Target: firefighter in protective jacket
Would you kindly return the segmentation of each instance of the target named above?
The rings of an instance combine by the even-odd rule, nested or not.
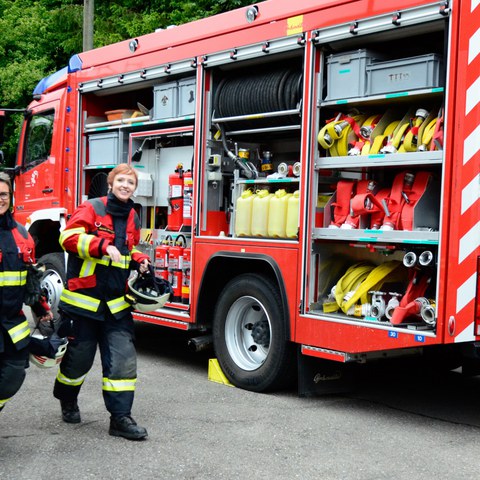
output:
[[[107,196],[85,201],[73,214],[60,236],[60,244],[68,252],[67,283],[61,297],[59,307],[62,314],[62,328],[68,328],[70,338],[68,350],[60,366],[54,386],[54,396],[60,400],[63,420],[68,423],[77,423],[81,421],[77,398],[87,373],[91,369],[98,344],[101,356],[103,372],[103,384],[102,388],[105,405],[111,416],[109,434],[130,439],[144,439],[147,435],[146,429],[137,425],[131,416],[136,380],[136,353],[134,345],[134,326],[130,304],[125,299],[128,278],[132,268],[143,272],[148,269],[149,257],[134,248],[140,240],[140,225],[131,198],[137,186],[138,179],[136,171],[128,164],[120,164],[111,171],[108,177],[109,192]]]
[[[27,280],[27,265],[33,263],[35,256],[33,240],[23,225],[18,224],[14,219],[10,211],[12,188],[10,178],[7,174],[2,172],[0,176],[0,411],[4,408],[5,404],[18,392],[25,378],[25,371],[28,365],[30,333],[29,325],[22,309],[25,299]],[[46,302],[38,300],[32,305],[32,309],[40,321],[52,321],[52,315]]]

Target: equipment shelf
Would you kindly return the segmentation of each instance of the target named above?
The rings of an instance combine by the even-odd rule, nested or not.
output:
[[[377,154],[365,156],[348,156],[326,157],[321,157],[317,160],[316,167],[320,169],[329,168],[335,169],[346,168],[380,167],[397,166],[417,166],[421,165],[425,166],[442,164],[443,160],[443,151],[431,151],[427,152],[415,152],[388,154]]]
[[[423,102],[438,99],[443,99],[444,89],[443,87],[437,87],[435,88],[431,88],[415,90],[411,91],[395,92],[383,94],[367,96],[336,100],[325,101],[319,102],[321,107],[350,107],[367,104],[374,106],[390,105],[393,99],[397,105],[406,102],[411,102],[418,99]]]
[[[396,230],[389,231],[368,229],[351,230],[347,229],[325,228],[314,228],[312,238],[316,240],[354,241],[359,242],[382,242],[395,243],[418,244],[425,244],[438,245],[439,241],[439,232],[419,230],[414,231]]]
[[[340,313],[324,313],[321,307],[317,308],[314,307],[309,310],[309,314],[316,317],[322,317],[315,319],[333,322],[344,323],[351,325],[361,325],[366,327],[391,331],[401,331],[405,333],[418,334],[420,331],[422,335],[430,337],[435,337],[436,333],[434,329],[428,327],[420,322],[404,323],[398,325],[394,325],[388,321],[378,320],[371,317],[354,317]]]
[[[225,132],[225,134],[230,136],[260,133],[270,133],[296,130],[300,130],[300,124],[289,124],[273,126],[259,126],[256,128],[243,128],[239,127],[237,122],[252,121],[257,122],[263,120],[280,117],[298,116],[300,120],[300,108],[296,109],[250,114],[218,118],[212,117],[212,124],[221,124],[231,122],[229,123],[235,122],[236,128]]]
[[[127,129],[141,128],[174,123],[172,122],[189,121],[194,120],[194,115],[189,115],[182,117],[177,117],[166,119],[153,120],[148,116],[110,121],[94,123],[85,125],[85,133],[95,133],[112,130]]]
[[[264,184],[285,183],[299,183],[299,178],[294,178],[286,177],[274,179],[270,179],[263,177],[265,178],[249,179],[238,179],[237,182],[239,184]]]

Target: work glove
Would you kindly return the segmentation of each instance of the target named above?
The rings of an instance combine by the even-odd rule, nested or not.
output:
[[[24,302],[26,305],[31,306],[39,302],[42,294],[41,287],[41,280],[45,269],[44,265],[40,264],[26,264],[27,273],[26,288]]]

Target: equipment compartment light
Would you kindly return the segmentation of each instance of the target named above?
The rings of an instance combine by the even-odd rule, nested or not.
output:
[[[138,47],[138,40],[136,39],[134,39],[129,42],[129,48],[132,53],[134,53]]]
[[[252,6],[247,8],[246,13],[246,19],[248,23],[252,23],[256,18],[258,15],[259,11],[257,6],[255,5]]]

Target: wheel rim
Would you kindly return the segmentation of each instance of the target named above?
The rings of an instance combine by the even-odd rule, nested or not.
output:
[[[225,339],[227,348],[230,356],[235,363],[241,368],[248,371],[254,370],[260,367],[265,361],[268,355],[271,342],[271,324],[270,319],[263,305],[256,299],[252,297],[246,296],[240,298],[234,302],[228,312],[225,323]]]
[[[63,289],[63,282],[61,277],[57,271],[49,269],[45,271],[45,272],[41,281],[41,288],[51,309],[55,319],[58,317],[58,307],[60,299],[61,294]]]

